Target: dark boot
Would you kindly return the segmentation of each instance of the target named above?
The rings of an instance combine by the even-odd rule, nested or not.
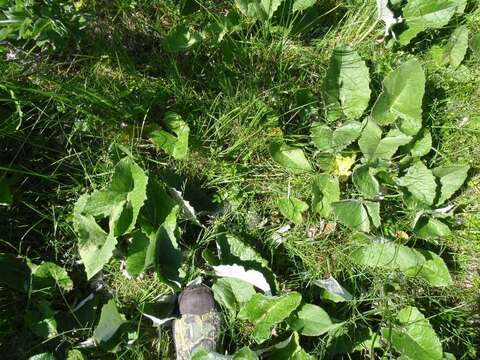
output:
[[[173,336],[177,360],[190,360],[195,351],[202,349],[216,352],[220,333],[220,315],[216,308],[211,289],[204,285],[195,285],[184,290],[179,297],[179,307],[181,318],[173,321]]]

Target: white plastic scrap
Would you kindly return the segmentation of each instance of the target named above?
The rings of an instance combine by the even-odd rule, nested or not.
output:
[[[389,7],[389,0],[377,0],[377,5],[378,19],[385,23],[385,27],[384,38],[385,38],[391,35],[396,39],[395,34],[392,29],[394,25],[404,22],[402,21],[404,20],[400,17],[397,18],[393,12]]]
[[[347,301],[353,300],[353,296],[344,288],[340,285],[336,279],[331,276],[329,278],[325,279],[315,280],[313,283],[318,286],[335,295],[338,296]]]
[[[221,277],[231,277],[239,279],[247,282],[251,284],[261,290],[267,295],[271,295],[271,288],[265,278],[263,274],[258,271],[254,270],[247,270],[242,266],[235,264],[231,265],[225,265],[213,266],[214,271],[216,276]]]

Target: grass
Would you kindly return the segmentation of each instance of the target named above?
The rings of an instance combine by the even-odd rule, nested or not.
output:
[[[387,322],[405,305],[417,306],[430,321],[445,349],[461,359],[475,359],[480,345],[480,265],[479,211],[480,193],[480,61],[470,52],[457,70],[436,65],[429,52],[432,45],[445,43],[458,22],[467,25],[472,34],[480,32],[480,7],[472,0],[465,15],[441,30],[429,31],[419,37],[413,46],[398,49],[376,41],[383,28],[375,20],[375,7],[371,1],[322,1],[312,23],[305,15],[293,19],[286,15],[275,23],[261,25],[242,18],[242,29],[218,44],[205,41],[186,53],[166,53],[162,45],[166,35],[175,26],[184,22],[200,30],[233,6],[228,2],[199,1],[201,10],[183,16],[173,2],[167,0],[102,2],[85,0],[83,10],[92,15],[78,45],[53,54],[17,52],[17,60],[0,62],[3,78],[1,86],[2,112],[16,112],[12,101],[3,101],[13,91],[23,113],[20,129],[1,138],[0,175],[6,175],[14,200],[12,207],[0,207],[0,252],[29,257],[33,262],[52,261],[66,268],[76,285],[73,291],[54,298],[57,311],[68,315],[70,304],[77,303],[91,292],[78,259],[77,241],[72,222],[73,205],[80,194],[107,186],[115,163],[124,156],[132,155],[150,174],[172,184],[185,184],[195,207],[208,218],[211,225],[202,231],[182,222],[184,235],[179,241],[185,253],[184,269],[189,280],[202,276],[211,282],[212,271],[202,258],[202,250],[215,247],[215,233],[227,230],[240,235],[267,260],[278,279],[280,291],[300,290],[306,301],[319,302],[319,295],[311,281],[332,275],[357,296],[355,301],[347,304],[321,303],[322,307],[335,318],[347,321],[353,329],[364,323],[376,330]],[[338,224],[329,233],[315,215],[287,233],[281,245],[274,240],[274,232],[289,222],[278,212],[277,199],[287,191],[304,200],[311,199],[311,175],[291,176],[272,161],[267,145],[281,133],[288,143],[303,147],[310,159],[321,160],[309,143],[310,122],[325,118],[320,93],[334,46],[348,43],[366,60],[372,79],[373,100],[379,95],[383,77],[412,55],[420,59],[427,76],[427,92],[424,101],[425,122],[433,135],[433,149],[426,159],[430,166],[468,162],[472,167],[470,177],[454,202],[458,207],[451,236],[423,246],[443,255],[454,278],[454,285],[444,289],[429,288],[421,281],[379,271],[363,272],[353,265],[348,251],[354,244],[350,230]],[[143,306],[173,292],[152,273],[148,273],[141,279],[127,279],[121,274],[119,260],[112,260],[103,272],[105,287],[100,296],[113,296],[122,313],[140,330],[139,340],[113,354],[102,353],[94,358],[147,359],[170,358],[173,351],[169,329],[154,330],[141,314]],[[64,354],[92,334],[95,319],[86,319],[81,330],[60,332],[56,338],[44,340],[32,334],[22,319],[29,302],[1,287],[0,292],[0,348],[14,360],[45,351]],[[146,127],[160,121],[168,109],[180,113],[191,128],[188,159],[177,162],[147,140]],[[395,217],[401,199],[391,198],[384,210],[381,235],[395,237],[409,226],[412,214]],[[244,345],[252,345],[250,325],[226,319],[224,338],[225,349],[232,353]],[[302,347],[319,358],[350,358],[350,355],[332,354],[332,344],[325,338],[302,338]],[[356,190],[347,184],[347,194]],[[5,58],[7,46],[0,53]],[[403,241],[413,246],[413,239]]]

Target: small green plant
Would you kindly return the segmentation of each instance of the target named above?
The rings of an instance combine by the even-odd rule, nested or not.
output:
[[[85,29],[87,23],[86,18],[77,8],[78,4],[71,1],[50,0],[39,3],[33,0],[3,0],[0,4],[0,40],[6,40],[44,50],[47,49],[54,50],[65,46],[71,39],[79,36],[81,31]]]

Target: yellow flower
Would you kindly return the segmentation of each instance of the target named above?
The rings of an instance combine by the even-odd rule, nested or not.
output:
[[[355,162],[355,155],[345,157],[341,155],[337,155],[334,162],[333,174],[337,176],[338,176],[341,181],[345,181],[351,174],[352,173],[350,170],[352,166]]]

